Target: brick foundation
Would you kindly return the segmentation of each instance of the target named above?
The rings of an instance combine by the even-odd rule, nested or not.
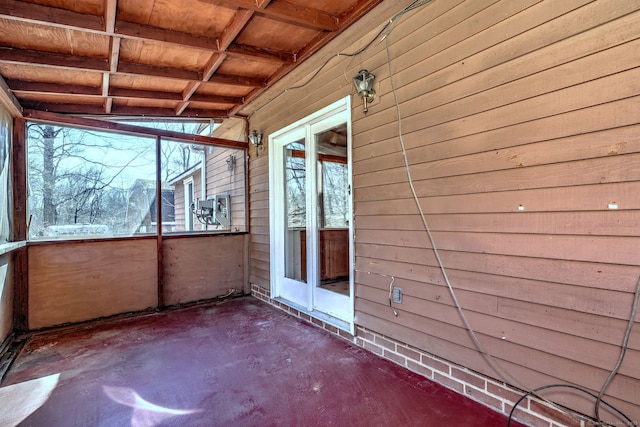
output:
[[[524,393],[520,390],[418,349],[357,325],[355,336],[297,310],[271,298],[269,290],[252,283],[251,292],[253,296],[307,322],[311,323],[337,336],[436,382],[505,415],[509,414],[514,404]],[[586,427],[593,424],[587,419],[577,420],[554,408],[537,398],[527,397],[518,405],[513,417],[523,423],[536,427]]]

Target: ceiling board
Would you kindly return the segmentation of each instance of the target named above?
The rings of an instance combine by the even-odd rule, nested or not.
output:
[[[383,0],[319,0],[312,2],[299,0],[0,0],[0,77],[6,81],[5,95],[12,96],[25,108],[86,115],[147,115],[220,118],[235,115],[256,97]]]
[[[265,62],[245,59],[243,58],[228,58],[218,69],[218,73],[229,75],[242,75],[261,78],[266,80],[283,65],[281,63]]]
[[[198,88],[196,92],[198,94],[218,95],[242,97],[246,96],[250,93],[252,89],[248,87],[232,86],[233,85],[214,84],[210,83],[202,83]]]
[[[122,40],[120,44],[120,60],[124,62],[138,63],[157,66],[188,70],[197,72],[201,70],[207,62],[212,53],[203,50],[170,44],[157,42],[134,40]]]
[[[255,15],[244,30],[240,33],[235,42],[239,44],[267,48],[280,51],[294,53],[299,51],[310,41],[318,35],[318,31],[294,25],[289,23],[274,21],[262,16]]]
[[[48,83],[53,83],[63,85],[73,82],[73,84],[92,86],[100,86],[102,82],[102,73],[80,71],[65,69],[59,69],[52,73],[50,67],[44,67],[28,65],[4,63],[0,63],[0,74],[8,80],[15,80]]]
[[[213,36],[220,34],[225,28],[228,22],[232,19],[235,12],[234,10],[220,7],[204,3],[198,0],[183,0],[179,1],[169,0],[156,0],[153,5],[149,14],[144,23],[151,26],[194,34]],[[126,14],[120,19],[127,20],[126,16],[131,16],[131,22],[138,22],[135,14]],[[128,0],[123,2],[123,12],[127,10],[125,5],[139,1],[137,0]]]
[[[116,74],[111,76],[110,83],[113,87],[155,91],[163,91],[181,93],[186,87],[186,83],[180,80],[168,79],[157,77],[152,78],[144,76],[140,76]]]
[[[58,103],[65,104],[68,99],[67,95],[61,94],[33,94],[29,93],[23,94],[20,92],[17,93],[21,95],[21,99],[29,101],[48,103]],[[78,96],[74,98],[74,104],[93,105],[102,105],[102,98],[99,96]]]
[[[0,45],[13,48],[41,50],[48,52],[94,57],[106,57],[109,46],[109,37],[93,33],[86,33],[62,28],[43,25],[26,25],[18,21],[0,19]]]
[[[104,0],[23,0],[24,2],[37,4],[69,10],[73,10],[81,13],[99,16],[104,13]]]

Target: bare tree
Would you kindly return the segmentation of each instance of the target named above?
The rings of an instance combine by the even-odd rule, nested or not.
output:
[[[117,187],[127,181],[116,179],[132,166],[141,167],[150,163],[155,164],[155,150],[153,144],[131,144],[124,149],[118,135],[90,132],[64,127],[31,123],[28,127],[29,147],[29,199],[30,211],[33,216],[30,233],[32,237],[43,232],[48,226],[57,225],[114,223],[109,217],[117,213],[123,218],[126,211],[125,188]]]

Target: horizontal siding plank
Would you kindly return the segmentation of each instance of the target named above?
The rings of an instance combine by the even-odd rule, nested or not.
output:
[[[423,211],[428,214],[467,213],[498,213],[519,212],[518,207],[523,205],[526,213],[540,212],[598,211],[608,209],[608,204],[615,201],[620,209],[640,210],[640,200],[637,196],[637,182],[606,184],[510,191],[482,194],[470,194],[419,198]],[[356,189],[354,194],[356,215],[372,215],[417,214],[418,210],[414,200],[410,198],[410,190],[405,192],[399,184],[392,193],[388,188],[372,188]]]
[[[596,27],[634,11],[638,7],[631,1],[620,2],[613,0],[592,2],[570,14],[558,15],[559,10],[555,10],[542,3],[529,9],[524,13],[515,16],[519,21],[511,20],[515,31],[531,30],[510,38],[504,30],[496,26],[495,31],[503,31],[498,35],[505,38],[501,44],[494,40],[489,41],[490,35],[482,34],[478,36],[483,42],[469,39],[469,48],[462,43],[440,53],[437,57],[432,57],[423,65],[416,68],[416,76],[423,76],[448,67],[454,64],[453,70],[448,70],[446,81],[450,83],[483,70],[512,60],[516,51],[518,56],[538,50],[576,34]],[[396,79],[396,85],[402,87],[414,78],[404,79],[400,73]],[[374,131],[380,135],[380,129],[369,126],[362,135],[367,140],[367,132]],[[570,10],[578,5],[563,1],[561,7]],[[353,132],[360,134],[359,124],[355,123]],[[414,53],[413,58],[425,58],[422,54]],[[408,133],[412,130],[412,123],[406,123]],[[402,58],[395,58],[395,62],[400,62]],[[419,121],[415,120],[416,125],[419,126]],[[475,57],[470,55],[479,52]]]
[[[636,125],[639,121],[636,111],[640,106],[640,97],[635,96],[617,101],[528,122],[479,134],[458,138],[449,138],[447,131],[439,133],[433,128],[428,132],[404,132],[405,145],[411,154],[410,161],[415,157],[417,162],[424,158],[426,162],[431,159],[435,160],[489,151],[494,151],[544,141],[570,137],[604,130]],[[399,152],[400,148],[397,138],[397,127],[394,128],[388,138],[378,137],[379,144],[368,144],[364,147],[371,150],[374,156],[381,155],[379,147],[393,147],[393,152]],[[413,148],[422,153],[421,158],[411,152]],[[360,173],[357,162],[354,166],[354,174]]]
[[[455,282],[454,289],[465,310],[472,308],[476,311],[487,313],[492,312],[499,318],[577,336],[585,339],[604,342],[618,347],[622,342],[628,319],[620,319],[598,314],[580,312],[576,310],[535,303],[529,300],[518,300],[497,292],[487,295],[483,294],[484,289],[478,289],[472,285],[460,286]],[[453,305],[448,289],[444,286],[400,278],[394,278],[393,282],[394,286],[400,287],[405,295],[449,306]],[[391,279],[380,275],[359,272],[356,276],[356,296],[363,298],[367,291],[360,289],[365,287],[384,291],[375,299],[367,298],[384,304],[388,299],[388,292]],[[633,329],[629,347],[640,351],[640,330]],[[403,305],[394,304],[395,308],[402,309]],[[431,312],[424,310],[425,316]]]
[[[584,235],[603,236],[633,236],[640,237],[640,224],[637,220],[640,216],[640,210],[617,210],[603,211],[565,212],[520,212],[504,213],[454,214],[428,215],[426,219],[431,231],[462,231],[486,233],[507,233]],[[357,217],[357,225],[359,230],[374,230],[411,231],[424,232],[422,218],[418,214],[397,216],[380,214],[378,215],[361,215]]]
[[[450,63],[443,66],[438,70],[447,71],[446,80],[442,76],[430,75],[429,71],[434,65],[433,58],[412,55],[408,47],[402,50],[410,61],[420,57],[423,62],[412,69],[402,70],[403,55],[394,59],[394,64],[398,69],[394,74],[395,85],[403,89],[398,90],[399,97],[403,101],[403,117],[407,119],[417,114],[423,114],[428,123],[436,120],[438,110],[443,108],[461,117],[471,114],[466,109],[488,109],[500,106],[502,97],[509,103],[543,94],[574,85],[583,81],[592,80],[597,76],[602,76],[615,72],[615,64],[624,62],[623,69],[638,66],[638,63],[624,57],[605,65],[593,58],[589,59],[576,58],[574,63],[566,63],[567,54],[562,52],[555,54],[544,49],[544,58],[538,58],[543,54],[539,51],[536,58],[527,58],[526,62],[521,58],[513,59],[513,52],[518,50],[511,50],[505,58],[513,68],[515,64],[520,65],[519,69],[500,70],[501,81],[492,84],[499,89],[493,91],[493,97],[478,90],[491,90],[492,86],[486,87],[491,81],[485,82],[465,81],[477,73],[485,73],[489,67],[493,66],[497,52],[487,58],[486,51],[480,53],[481,60],[477,60],[473,57],[467,57],[454,51],[443,52],[444,59]],[[456,92],[451,95],[439,94],[432,100],[430,92],[428,96],[428,108],[419,105],[420,100],[424,104],[423,94],[442,88],[444,83],[454,91],[463,91],[468,83],[470,89],[460,97]],[[391,122],[392,118],[385,110],[393,108],[392,99],[387,98],[386,102],[373,111],[381,116],[375,120],[381,125]],[[546,70],[558,65],[575,70],[548,81],[547,74],[553,74],[554,70]],[[617,25],[629,26],[634,18],[626,18],[620,24],[617,20],[609,24],[616,29],[616,39],[613,43],[621,43]],[[506,44],[520,38],[524,44],[537,43],[544,38],[534,38],[527,34],[507,41]],[[586,64],[594,60],[598,66],[591,66],[591,75],[587,71],[570,68],[582,63]],[[583,46],[578,50],[592,55],[593,50],[602,49],[602,40],[596,40],[599,47],[586,52]],[[479,100],[475,105],[471,105],[471,100],[464,97],[473,94],[478,94]],[[635,6],[628,2],[618,16],[622,16]],[[464,106],[458,111],[454,109],[451,103],[455,104],[458,99]],[[574,42],[582,45],[589,42],[581,35]],[[602,14],[597,18],[606,22],[611,20],[609,16]],[[353,131],[357,134],[367,130],[356,126]],[[638,35],[627,30],[629,39],[637,38]],[[503,44],[487,50],[490,51],[503,50]],[[504,80],[507,78],[514,79],[523,78],[522,82]],[[583,8],[586,12],[599,2]],[[535,57],[536,50],[525,52]],[[538,82],[547,76],[547,82]],[[460,58],[452,63],[451,57]],[[382,81],[381,85],[388,85],[388,82]],[[593,30],[601,33],[600,27]],[[603,57],[607,57],[607,53],[602,53]],[[571,79],[577,79],[573,84]],[[512,93],[507,92],[511,87]]]
[[[581,186],[598,184],[640,181],[640,153],[549,165],[518,168],[505,171],[487,172],[470,175],[466,175],[425,180],[420,179],[420,171],[412,171],[413,183],[418,197],[446,196],[461,194],[472,194],[533,189],[549,189],[555,187]],[[382,181],[376,185],[370,180],[366,182],[368,187],[375,186],[375,191],[386,194],[395,194],[402,197],[411,194],[405,180],[387,184]],[[354,177],[354,182],[358,180],[357,193],[362,193],[365,187],[361,186],[364,181],[358,177]]]
[[[629,317],[631,293],[608,289],[594,288],[535,280],[504,276],[496,274],[484,274],[472,271],[464,271],[447,268],[447,275],[454,289],[461,289],[489,295],[498,295],[515,300],[528,301],[533,303],[620,319],[626,319]],[[439,267],[420,264],[409,265],[402,262],[386,261],[383,268],[373,259],[361,257],[356,257],[356,269],[365,272],[370,272],[435,285],[445,286],[445,282]],[[635,283],[634,278],[627,278],[626,282]],[[442,296],[446,295],[447,289],[443,287]]]
[[[564,52],[550,52],[546,50],[519,57],[499,67],[499,72],[491,69],[466,77],[454,84],[449,79],[446,86],[433,88],[433,76],[425,76],[420,79],[398,89],[398,96],[402,103],[402,113],[405,118],[428,111],[429,124],[438,116],[447,116],[447,121],[467,116],[560,90],[636,67],[640,64],[627,56],[626,52],[638,49],[638,34],[634,30],[640,23],[640,14],[637,13],[594,29],[587,35],[582,34],[571,39],[571,43],[562,43]],[[392,97],[386,97],[377,107],[374,113],[382,115],[376,122],[378,126],[391,121],[389,115],[384,113],[395,107]],[[587,55],[567,63],[566,49],[580,52]],[[619,30],[620,25],[627,29],[626,39],[621,38]],[[611,34],[615,25],[616,37],[607,37],[604,33]],[[396,71],[394,79],[401,77],[402,72]],[[585,43],[590,50],[585,51]],[[425,108],[425,98],[429,101]],[[380,85],[389,85],[383,81]]]
[[[640,251],[640,239],[632,237],[552,235],[446,232],[433,232],[434,240],[440,249],[454,251],[508,255],[539,258],[546,258],[631,265],[640,265],[640,260],[637,255]],[[431,245],[425,234],[403,231],[369,230],[358,230],[356,237],[356,243],[362,243],[419,248],[430,248]]]
[[[536,166],[548,164],[635,153],[640,152],[640,124],[620,128],[519,146],[456,156],[455,152],[448,151],[446,158],[436,159],[434,151],[413,149],[407,152],[407,159],[413,170],[426,169],[422,172],[423,178],[436,178],[491,171],[496,171],[529,166]],[[359,181],[363,182],[378,175],[392,173],[399,176],[401,181],[407,180],[404,159],[401,151],[387,155],[383,155],[362,161],[353,166]]]
[[[486,311],[487,302],[476,298],[472,295],[460,293],[460,298],[467,296],[461,304],[465,307],[465,315],[476,332],[492,338],[509,341],[524,347],[529,347],[537,350],[599,369],[616,360],[620,352],[620,346],[587,339],[573,335],[516,322],[506,318],[497,317],[497,303],[499,298],[495,297],[493,310]],[[453,326],[462,326],[459,314],[452,306],[444,306],[440,303],[413,297],[409,294],[403,294],[403,303],[394,305],[394,309],[399,312],[399,316],[407,312],[417,315],[422,315]],[[366,287],[362,287],[357,295],[360,298],[383,304],[388,300],[388,291]],[[619,370],[621,375],[633,375],[634,367],[640,365],[640,351],[629,349],[627,354],[626,365]],[[439,329],[424,331],[439,337]],[[584,352],[583,348],[589,348],[590,352]]]

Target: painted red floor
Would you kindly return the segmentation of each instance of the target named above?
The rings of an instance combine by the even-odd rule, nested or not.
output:
[[[168,311],[143,317],[80,327],[31,339],[24,347],[5,378],[3,386],[60,373],[51,396],[22,422],[20,426],[133,426],[137,427],[174,426],[506,426],[506,418],[476,403],[308,324],[299,321],[255,299],[248,297],[218,304]],[[26,402],[38,394],[28,391],[13,396]]]

